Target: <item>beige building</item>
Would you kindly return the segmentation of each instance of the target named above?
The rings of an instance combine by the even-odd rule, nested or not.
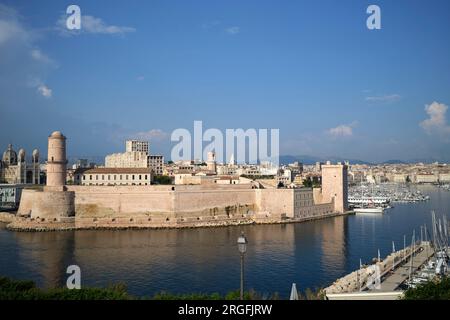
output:
[[[348,211],[348,169],[347,165],[340,164],[334,165],[327,163],[326,165],[322,165],[322,190],[323,202],[330,202],[334,200],[335,207],[335,211],[342,213]]]
[[[447,183],[450,182],[450,173],[440,173],[439,176],[439,182],[443,183]]]
[[[403,173],[396,173],[392,175],[393,182],[398,183],[406,183],[407,181],[408,175]]]
[[[126,151],[123,153],[116,153],[105,156],[105,167],[110,168],[148,168],[152,169],[155,175],[162,175],[164,170],[164,157],[161,155],[151,155],[149,152],[149,143],[146,141],[130,140],[125,141],[126,147]]]
[[[124,153],[117,153],[105,156],[105,167],[112,168],[148,168],[148,154],[144,152],[138,151],[128,151]]]
[[[75,175],[79,175],[76,179],[76,184],[87,185],[103,186],[126,185],[150,185],[152,181],[152,171],[148,168],[93,168],[95,169],[81,170]]]
[[[418,183],[437,183],[438,181],[438,176],[437,176],[433,174],[417,174],[415,178],[415,182]]]

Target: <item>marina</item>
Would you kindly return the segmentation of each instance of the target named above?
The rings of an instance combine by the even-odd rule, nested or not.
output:
[[[378,256],[374,264],[364,266],[361,264],[359,269],[341,278],[325,289],[327,299],[334,300],[343,300],[352,299],[356,300],[379,299],[384,299],[388,300],[401,298],[405,290],[419,286],[430,281],[438,281],[443,277],[450,276],[450,271],[448,267],[450,261],[448,247],[448,227],[446,214],[439,218],[432,212],[431,240],[428,240],[429,233],[426,225],[420,227],[420,239],[416,242],[416,234],[414,230],[411,245],[396,252],[393,241],[393,252],[383,260]]]
[[[349,188],[349,194],[348,199],[349,207],[357,214],[382,214],[386,211],[384,210],[392,208],[396,203],[411,203],[427,201],[431,198],[428,195],[422,194],[422,192],[414,187],[406,184],[400,184],[384,183],[382,184],[377,184],[353,186]]]

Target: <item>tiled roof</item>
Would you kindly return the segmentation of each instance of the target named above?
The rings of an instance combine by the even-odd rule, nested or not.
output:
[[[151,168],[108,168],[102,167],[104,168],[99,168],[89,169],[85,171],[84,170],[84,174],[150,174],[151,170]]]

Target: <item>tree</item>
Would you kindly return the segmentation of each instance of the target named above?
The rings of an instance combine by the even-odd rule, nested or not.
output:
[[[405,291],[403,299],[406,300],[450,300],[450,277],[446,277],[441,280],[430,281],[415,288],[412,288]]]
[[[168,176],[160,175],[158,175],[153,177],[153,184],[168,185],[169,185],[173,184],[173,180],[172,177]]]

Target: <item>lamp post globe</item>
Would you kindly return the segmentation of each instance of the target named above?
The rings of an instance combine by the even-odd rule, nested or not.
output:
[[[239,237],[237,241],[238,245],[238,249],[241,254],[245,254],[247,249],[247,245],[248,241],[243,232]]]
[[[242,233],[238,238],[237,242],[238,246],[238,249],[240,253],[240,260],[241,264],[240,273],[240,300],[243,300],[244,294],[244,256],[247,250],[247,246],[248,242],[243,232]]]

